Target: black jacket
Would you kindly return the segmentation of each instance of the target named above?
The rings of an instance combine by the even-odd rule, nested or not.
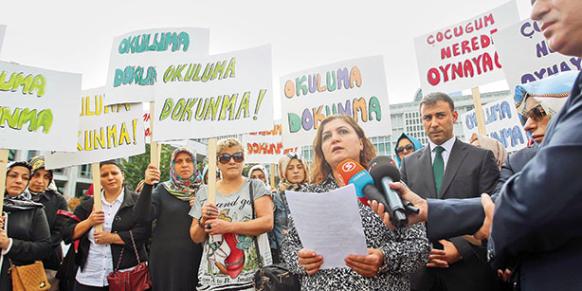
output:
[[[582,179],[580,179],[580,166],[582,162],[582,89],[582,73],[574,84],[574,90],[559,113],[552,118],[541,146],[534,158],[529,161],[520,173],[515,175],[505,184],[496,201],[496,207],[489,244],[490,256],[495,267],[505,267],[507,262],[517,258],[520,263],[520,283],[523,290],[533,291],[540,290],[582,290],[582,279],[579,275],[582,258],[582,229],[580,225],[582,218]]]
[[[111,232],[119,235],[126,244],[124,245],[111,244],[111,249],[113,260],[113,267],[115,268],[119,258],[122,249],[124,249],[124,254],[120,265],[120,269],[124,269],[132,267],[138,264],[137,258],[135,256],[129,231],[132,231],[141,261],[147,260],[147,256],[144,245],[148,237],[150,232],[148,227],[135,221],[133,212],[133,208],[137,200],[137,194],[126,189],[123,202],[115,215]],[[83,269],[86,264],[90,246],[88,231],[80,239],[79,247],[75,260],[77,265]],[[89,198],[81,203],[76,209],[74,214],[82,221],[88,218],[93,208],[93,198]],[[66,240],[70,240],[73,235],[75,224],[68,227]]]
[[[10,264],[9,259],[17,266],[31,264],[35,261],[45,259],[50,253],[51,246],[50,241],[50,232],[45,214],[41,206],[25,210],[11,209],[5,205],[4,211],[8,213],[8,237],[13,239],[12,245],[9,251],[4,257],[2,264],[0,279],[0,291],[7,291],[12,290],[11,280],[8,271]]]
[[[59,228],[56,219],[58,210],[68,210],[66,199],[61,194],[52,190],[48,190],[37,196],[33,195],[33,201],[43,204],[49,227],[51,236],[51,243],[53,250],[51,254],[47,259],[43,260],[44,266],[46,269],[57,270],[61,262],[63,257],[61,245],[62,240],[62,229]]]

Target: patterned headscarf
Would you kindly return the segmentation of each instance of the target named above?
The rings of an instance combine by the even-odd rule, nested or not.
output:
[[[36,203],[31,200],[31,194],[26,190],[16,196],[12,197],[6,193],[4,197],[4,211],[25,210],[35,208],[42,207],[42,204]],[[31,166],[26,162],[14,162],[9,164],[7,168],[7,174],[13,168],[18,166],[26,168],[31,172]]]
[[[194,155],[189,149],[182,147],[178,148],[172,153],[170,165],[170,180],[162,183],[162,184],[169,193],[179,199],[185,201],[189,201],[190,197],[197,191],[200,184],[200,182],[198,178],[198,174],[194,166],[194,172],[189,178],[185,179],[179,176],[175,169],[175,160],[178,154],[183,153],[188,154],[194,161]]]

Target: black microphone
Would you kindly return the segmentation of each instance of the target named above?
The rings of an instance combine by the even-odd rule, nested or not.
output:
[[[386,201],[382,194],[376,187],[373,179],[366,169],[357,162],[348,158],[337,165],[337,170],[345,184],[352,184],[355,186],[357,197],[363,204],[368,206],[368,200],[375,200],[386,205]]]
[[[391,164],[391,158],[384,156],[378,156],[369,162],[369,171],[375,182],[377,188],[382,190],[387,204],[385,204],[387,212],[389,212],[392,224],[397,227],[403,227],[407,225],[407,215],[406,217],[407,210],[400,197],[394,190],[390,189],[389,185],[390,183],[400,181],[400,172],[395,166]]]

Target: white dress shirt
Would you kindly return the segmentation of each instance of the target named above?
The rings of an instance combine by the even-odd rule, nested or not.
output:
[[[453,137],[442,144],[440,146],[445,149],[442,153],[442,157],[444,162],[444,169],[446,172],[446,168],[448,160],[448,159],[452,150],[452,148],[456,140],[456,139],[455,135]],[[435,149],[438,145],[434,144],[433,142],[429,140],[429,144],[431,152],[431,163],[434,163],[435,156],[436,154]]]
[[[118,262],[113,262],[110,244],[96,244],[94,237],[95,229],[91,228],[88,235],[90,243],[89,252],[84,269],[79,268],[75,279],[81,284],[89,286],[101,287],[108,286],[107,275],[113,271],[113,266]],[[124,200],[124,189],[113,203],[108,203],[105,199],[104,195],[101,195],[103,210],[105,217],[105,221],[103,225],[103,230],[110,232],[113,224],[114,218]]]

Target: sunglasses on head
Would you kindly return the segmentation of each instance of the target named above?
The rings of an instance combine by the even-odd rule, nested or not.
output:
[[[541,105],[537,105],[526,113],[525,118],[526,116],[526,120],[530,118],[534,120],[535,121],[540,121],[546,114],[546,113]]]
[[[287,157],[290,159],[299,159],[299,157],[297,153],[298,152],[289,152],[291,153],[287,153]]]
[[[398,147],[396,148],[396,152],[399,153],[404,152],[402,151],[406,150],[410,151],[414,149],[414,146],[411,144],[406,144],[408,145]]]
[[[240,163],[244,161],[244,153],[242,152],[237,152],[232,154],[224,153],[220,154],[218,157],[218,161],[223,164],[226,164],[230,162],[231,158],[237,163]]]

